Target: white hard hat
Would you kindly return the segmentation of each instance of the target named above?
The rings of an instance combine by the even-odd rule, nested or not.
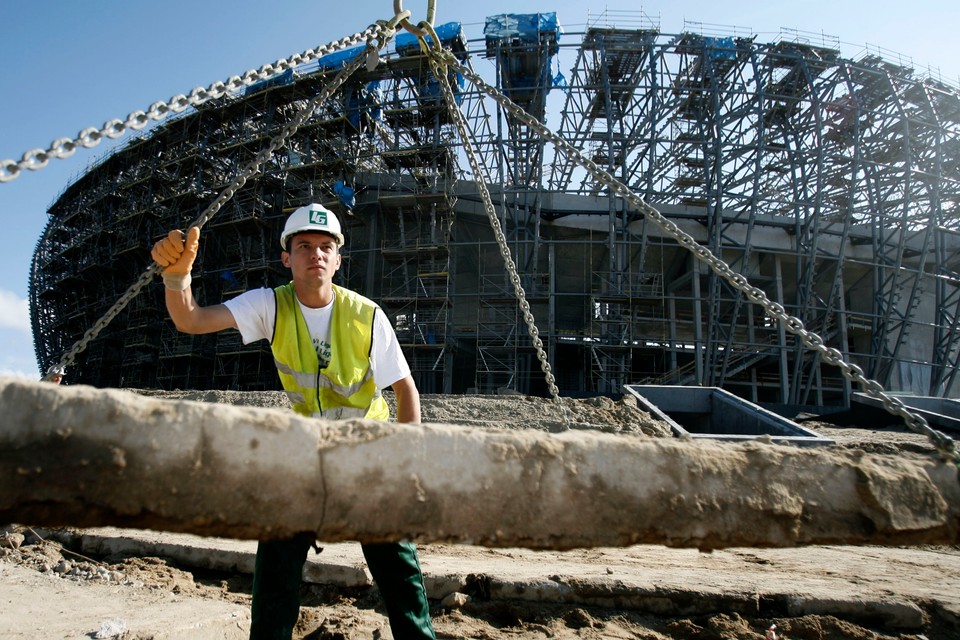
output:
[[[328,234],[335,238],[338,246],[342,246],[344,242],[344,237],[342,233],[340,222],[335,214],[331,211],[319,204],[314,203],[298,208],[288,217],[280,239],[283,250],[288,251],[287,241],[292,235],[302,232],[320,232]]]

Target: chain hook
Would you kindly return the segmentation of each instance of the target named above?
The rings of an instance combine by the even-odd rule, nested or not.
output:
[[[379,48],[383,48],[389,40],[395,36],[401,22],[410,18],[411,12],[407,10],[395,14],[389,21],[383,20],[379,20],[375,23],[383,28],[377,39]]]
[[[409,10],[403,10],[405,11],[398,12],[391,20],[383,22],[383,26],[392,34],[396,31],[398,25],[405,21],[408,21],[412,14]]]
[[[423,30],[423,35],[417,36],[419,46],[423,54],[429,56],[431,53],[431,44],[428,39],[432,40],[432,53],[442,53],[443,50],[440,44],[439,38],[432,24],[422,20],[416,27]]]
[[[427,19],[415,26],[410,22],[409,17],[405,17],[400,20],[400,25],[412,34],[420,38],[425,37],[428,33],[423,27],[424,24],[428,25],[432,28],[434,22],[436,9],[436,0],[428,0],[427,15]],[[394,10],[397,15],[404,13],[402,4],[402,0],[394,0]],[[408,11],[406,16],[410,15]]]

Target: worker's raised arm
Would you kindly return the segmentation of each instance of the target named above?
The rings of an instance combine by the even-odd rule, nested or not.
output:
[[[157,242],[151,251],[151,256],[163,268],[162,275],[165,287],[165,299],[168,312],[178,330],[192,334],[202,334],[214,332],[237,326],[232,314],[225,305],[220,304],[207,307],[199,306],[193,296],[191,285],[191,272],[199,247],[199,227],[190,227],[185,238],[180,230],[171,231],[167,237]]]

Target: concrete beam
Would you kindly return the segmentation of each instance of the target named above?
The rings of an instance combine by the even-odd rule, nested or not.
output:
[[[0,378],[0,521],[49,526],[116,526],[246,539],[265,538],[312,529],[322,541],[398,539],[551,549],[648,543],[706,549],[734,546],[779,547],[813,544],[957,544],[960,521],[960,485],[957,467],[920,454],[882,455],[828,448],[802,448],[764,443],[737,444],[635,439],[586,432],[494,431],[447,425],[414,426],[362,421],[329,422],[302,418],[288,411],[148,398],[128,392]]]

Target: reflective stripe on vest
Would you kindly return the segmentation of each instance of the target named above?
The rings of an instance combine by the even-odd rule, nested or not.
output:
[[[333,419],[364,417],[381,420],[389,420],[389,409],[373,379],[370,356],[374,315],[377,307],[373,302],[358,294],[334,285],[335,301],[331,317],[331,362],[320,372],[318,356],[291,283],[274,289],[277,305],[276,324],[271,346],[280,379],[295,411],[303,415]]]

